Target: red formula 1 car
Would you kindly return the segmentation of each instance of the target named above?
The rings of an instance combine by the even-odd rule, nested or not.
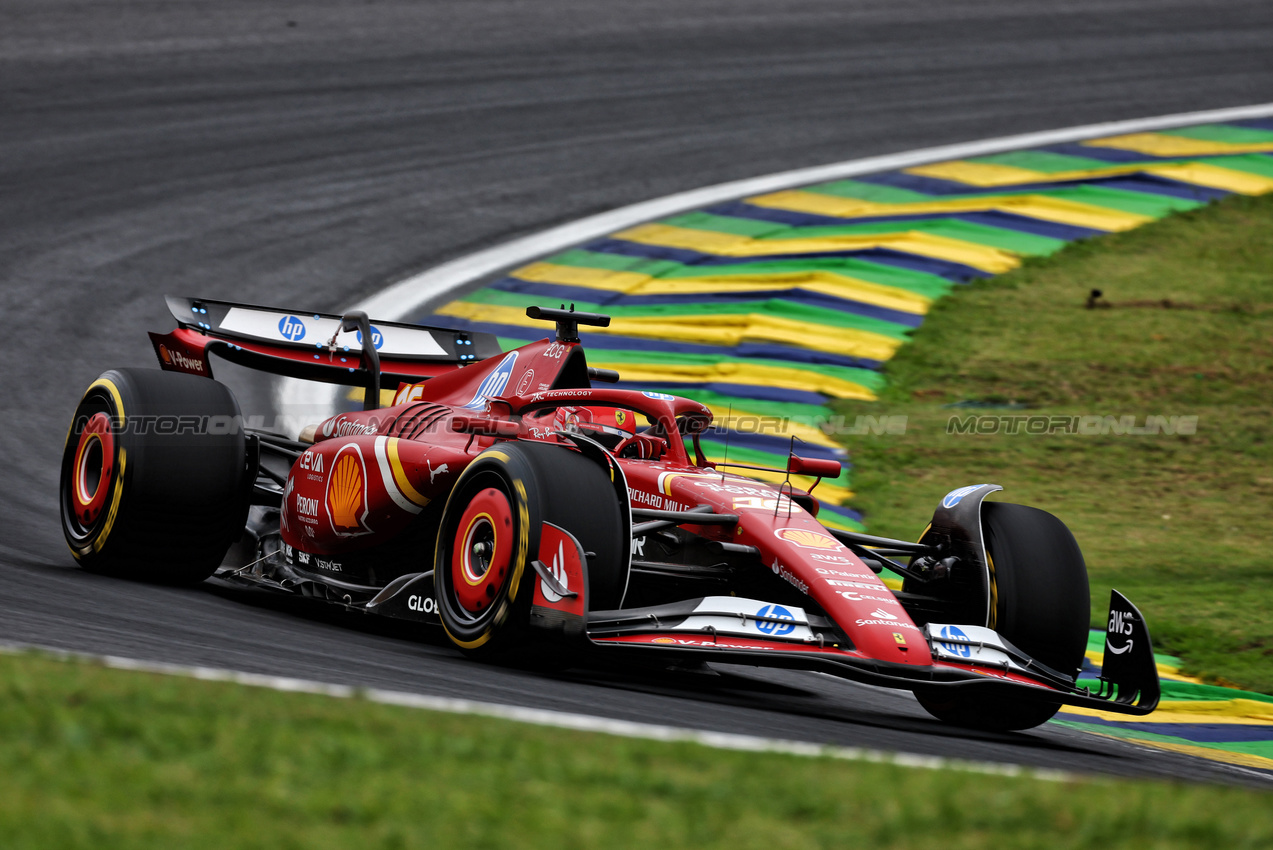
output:
[[[1159,685],[1145,621],[1125,597],[1112,593],[1103,677],[1096,693],[1075,685],[1088,637],[1089,598],[1085,562],[1062,522],[1035,508],[983,500],[997,485],[964,486],[945,495],[918,543],[828,529],[817,520],[818,503],[804,489],[750,479],[706,458],[699,443],[713,416],[698,402],[661,393],[594,387],[619,376],[588,367],[576,327],[609,324],[606,316],[532,307],[527,315],[556,322],[556,336],[503,353],[490,336],[368,320],[364,314],[314,315],[221,302],[169,298],[178,329],[152,338],[163,371],[112,369],[91,385],[76,410],[64,451],[60,499],[65,536],[78,563],[96,572],[160,581],[198,581],[210,577],[314,597],[351,609],[441,627],[456,646],[472,656],[578,657],[578,653],[610,653],[813,669],[867,683],[911,690],[932,715],[952,723],[1001,730],[1038,726],[1064,704],[1146,715],[1158,703]],[[336,415],[303,430],[299,441],[246,427],[233,394],[212,378],[212,355],[277,374],[365,387],[364,410]],[[801,457],[793,451],[783,472],[818,480],[839,475],[839,462]],[[901,590],[891,590],[877,575],[887,568],[905,578]],[[383,382],[399,387],[393,406],[378,407]]]

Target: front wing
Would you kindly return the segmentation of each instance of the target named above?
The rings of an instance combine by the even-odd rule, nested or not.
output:
[[[1107,630],[1106,653],[1098,690],[1090,691],[1078,686],[1073,678],[1038,663],[989,628],[929,623],[921,633],[935,660],[931,666],[912,666],[877,660],[846,645],[830,620],[799,609],[732,597],[712,597],[653,608],[589,613],[587,635],[593,646],[667,653],[707,660],[815,670],[872,685],[931,692],[960,691],[1070,705],[1136,715],[1150,714],[1159,703],[1160,687],[1148,630],[1138,610],[1116,590],[1112,592]],[[915,639],[912,633],[898,633],[897,640]]]

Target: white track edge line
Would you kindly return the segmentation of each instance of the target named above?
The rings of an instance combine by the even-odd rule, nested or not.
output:
[[[703,731],[566,712],[343,685],[200,666],[190,666],[74,651],[32,644],[0,643],[0,653],[13,656],[36,654],[57,660],[98,664],[111,669],[231,683],[270,690],[342,698],[362,698],[374,703],[461,715],[480,716],[546,727],[669,743],[691,743],[715,749],[837,759],[930,770],[948,770],[998,776],[1030,778],[1045,781],[1074,782],[1086,778],[1066,771],[851,747],[845,747],[732,733]]]
[[[1090,139],[1187,125],[1273,116],[1273,102],[1249,106],[1102,123],[913,150],[776,173],[719,184],[634,204],[577,220],[446,262],[429,270],[411,276],[358,303],[355,308],[389,321],[403,319],[433,299],[442,298],[480,277],[600,236],[654,219],[745,196],[875,172],[894,170],[935,162]]]
[[[1260,104],[1099,123],[999,137],[845,161],[732,181],[644,201],[587,217],[456,258],[392,284],[349,308],[366,311],[373,319],[398,321],[486,276],[637,224],[754,194],[778,191],[803,185],[938,162],[1089,139],[1198,124],[1260,118],[1273,116],[1273,103]],[[328,416],[336,390],[330,385],[285,378],[277,383],[275,397],[279,411]]]

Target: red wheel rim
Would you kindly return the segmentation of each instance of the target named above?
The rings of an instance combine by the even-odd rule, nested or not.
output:
[[[106,504],[111,488],[114,460],[114,443],[110,417],[100,411],[88,419],[80,433],[72,474],[72,499],[75,516],[83,526],[89,526],[97,520]]]
[[[451,576],[456,598],[461,607],[473,615],[486,610],[496,598],[509,573],[513,532],[512,508],[506,495],[499,489],[486,488],[476,494],[463,514],[456,528],[452,555]]]

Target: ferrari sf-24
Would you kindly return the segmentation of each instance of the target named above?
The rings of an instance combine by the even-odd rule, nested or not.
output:
[[[699,440],[714,420],[707,406],[683,397],[611,387],[618,374],[588,366],[577,328],[609,324],[603,315],[532,306],[527,315],[555,323],[555,335],[504,353],[491,335],[370,320],[364,314],[324,315],[170,296],[176,330],[150,334],[161,369],[110,369],[89,386],[74,414],[61,463],[60,506],[65,537],[80,567],[100,574],[171,583],[217,580],[310,597],[355,611],[441,628],[459,650],[475,658],[566,662],[599,654],[679,665],[714,661],[816,670],[864,683],[910,690],[929,713],[949,723],[995,730],[1025,729],[1043,723],[1064,704],[1146,715],[1159,701],[1159,682],[1144,617],[1122,594],[1111,593],[1102,676],[1094,688],[1078,686],[1089,628],[1089,592],[1084,556],[1064,523],[1040,509],[986,499],[998,485],[958,486],[943,497],[916,542],[829,528],[818,521],[817,481],[840,476],[840,462],[792,447],[785,467],[759,481],[747,465],[708,459]],[[363,409],[335,414],[291,437],[247,427],[231,389],[212,378],[213,356],[277,375],[363,388]],[[381,386],[398,388],[391,406],[381,407]],[[885,569],[902,578],[900,590],[880,580]]]

